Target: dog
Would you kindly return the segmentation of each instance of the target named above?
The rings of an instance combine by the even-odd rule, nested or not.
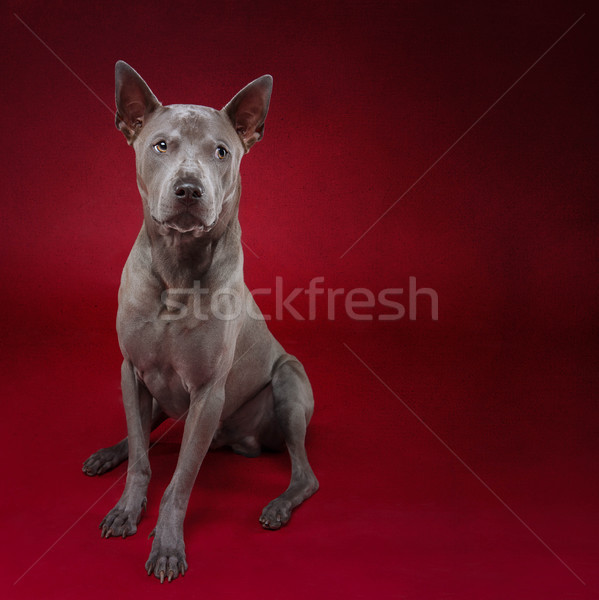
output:
[[[115,64],[116,126],[135,150],[137,182],[143,205],[143,225],[126,262],[121,279],[117,317],[118,340],[122,354],[121,383],[128,437],[111,447],[98,450],[83,465],[84,474],[100,475],[129,458],[126,482],[121,498],[100,524],[102,538],[134,535],[145,505],[151,470],[148,456],[150,432],[168,417],[186,422],[175,472],[162,498],[146,570],[161,581],[171,581],[188,570],[182,526],[193,485],[208,448],[227,446],[245,456],[257,456],[262,448],[277,449],[287,446],[291,461],[291,479],[287,490],[264,507],[259,521],[265,529],[277,530],[288,522],[292,511],[320,487],[305,453],[305,434],[314,409],[312,389],[302,364],[283,349],[270,332],[243,279],[243,255],[238,211],[241,189],[239,168],[242,157],[262,138],[272,90],[272,77],[266,74],[247,85],[221,110],[195,105],[162,105],[138,73],[122,60]],[[236,310],[240,300],[247,310]]]

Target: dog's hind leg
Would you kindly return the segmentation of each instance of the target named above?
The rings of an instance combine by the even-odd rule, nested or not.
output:
[[[280,496],[269,503],[264,509],[260,518],[263,527],[267,529],[278,529],[289,521],[292,510],[317,491],[319,484],[308,461],[305,446],[306,429],[312,415],[314,403],[311,387],[303,367],[299,361],[290,355],[283,355],[275,365],[272,381],[275,420],[283,435],[291,460],[291,479],[287,490]]]
[[[83,473],[89,476],[100,475],[114,468],[123,462],[128,458],[128,438],[126,437],[118,443],[108,448],[101,448],[89,457],[83,464]],[[154,398],[152,409],[152,418],[151,429],[153,430],[168,418],[166,414],[161,409]]]

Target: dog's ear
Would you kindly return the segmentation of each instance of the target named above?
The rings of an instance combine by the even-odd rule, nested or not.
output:
[[[123,132],[129,144],[132,144],[137,134],[150,114],[161,105],[148,86],[135,70],[123,61],[119,60],[115,66],[115,95],[117,111],[115,117],[116,128]]]
[[[242,142],[247,153],[253,144],[262,139],[264,131],[264,124],[267,114],[272,90],[273,80],[270,75],[264,75],[251,83],[241,90],[223,109],[231,121]]]

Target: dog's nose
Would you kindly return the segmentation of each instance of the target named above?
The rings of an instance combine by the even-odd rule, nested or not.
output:
[[[191,205],[199,201],[204,194],[204,190],[200,183],[180,182],[174,185],[174,193],[178,200],[187,206]]]

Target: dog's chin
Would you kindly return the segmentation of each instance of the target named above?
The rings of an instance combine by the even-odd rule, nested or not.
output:
[[[215,227],[217,219],[212,223],[207,225],[198,219],[187,213],[162,221],[153,216],[152,217],[156,225],[160,235],[169,235],[177,232],[195,237],[199,237],[207,233]]]

